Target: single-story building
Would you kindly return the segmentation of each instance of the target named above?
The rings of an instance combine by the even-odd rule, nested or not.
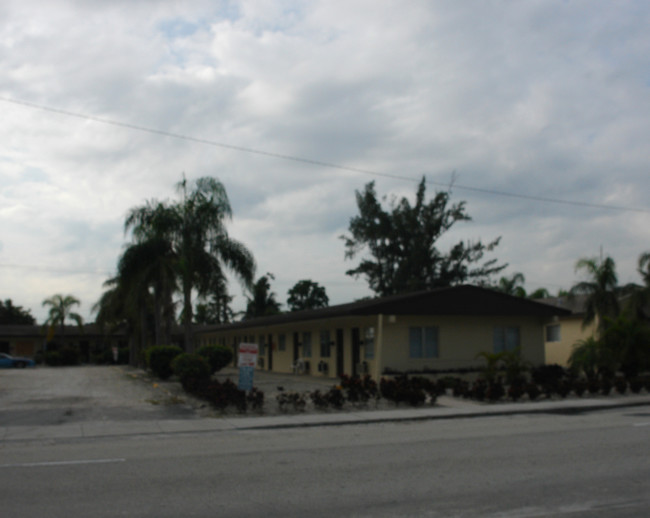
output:
[[[572,314],[569,310],[509,295],[489,289],[470,285],[462,285],[438,289],[365,300],[318,309],[287,313],[203,328],[194,332],[195,345],[218,344],[236,348],[241,343],[258,343],[260,352],[258,367],[266,370],[289,373],[297,370],[330,377],[367,373],[378,379],[386,371],[448,370],[483,366],[485,361],[477,358],[480,352],[497,352],[519,348],[523,358],[535,365],[546,364],[546,326],[557,319]]]
[[[567,366],[569,358],[576,343],[590,337],[598,337],[598,320],[597,316],[591,323],[584,325],[587,295],[570,296],[554,297],[539,299],[539,302],[561,309],[566,310],[569,314],[558,315],[546,325],[545,336],[546,363]]]
[[[47,325],[6,325],[0,326],[0,351],[14,356],[34,357],[38,352],[45,351],[47,342],[53,342],[62,345],[72,345],[78,348],[83,362],[90,361],[92,351],[102,347],[121,346],[126,345],[124,330],[115,332],[109,335],[104,334],[98,326],[91,324],[82,327],[66,325],[63,330],[57,326],[52,334]]]

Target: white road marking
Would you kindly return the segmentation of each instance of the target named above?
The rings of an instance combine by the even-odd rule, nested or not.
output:
[[[633,426],[637,427],[650,426],[650,422],[644,422],[640,423],[635,423]]]
[[[41,462],[22,463],[4,464],[0,465],[0,468],[34,467],[68,466],[75,465],[81,465],[100,464],[126,462],[126,459],[122,458],[116,458],[114,459],[104,459],[82,460],[61,461]]]

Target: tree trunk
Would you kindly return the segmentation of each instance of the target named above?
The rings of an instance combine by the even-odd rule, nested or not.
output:
[[[192,307],[191,294],[192,288],[191,283],[184,279],[183,282],[184,305],[183,312],[184,334],[184,346],[186,352],[190,353],[194,353],[194,346],[192,338]]]

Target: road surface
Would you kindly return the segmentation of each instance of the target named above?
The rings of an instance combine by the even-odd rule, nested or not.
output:
[[[419,516],[428,517],[480,516],[485,517],[647,517],[650,509],[650,407],[642,407],[576,415],[534,415],[314,428],[149,435],[39,441],[10,441],[0,444],[0,492],[3,517],[129,516],[138,517],[326,517],[330,516],[371,517]]]

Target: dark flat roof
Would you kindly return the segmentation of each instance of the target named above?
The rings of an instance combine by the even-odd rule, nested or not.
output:
[[[535,316],[543,317],[564,316],[571,314],[568,310],[528,299],[513,296],[493,290],[471,285],[456,286],[370,299],[312,310],[285,313],[226,324],[205,327],[201,332],[252,327],[277,325],[294,322],[323,319],[346,316],[391,315],[434,315],[457,316]]]

